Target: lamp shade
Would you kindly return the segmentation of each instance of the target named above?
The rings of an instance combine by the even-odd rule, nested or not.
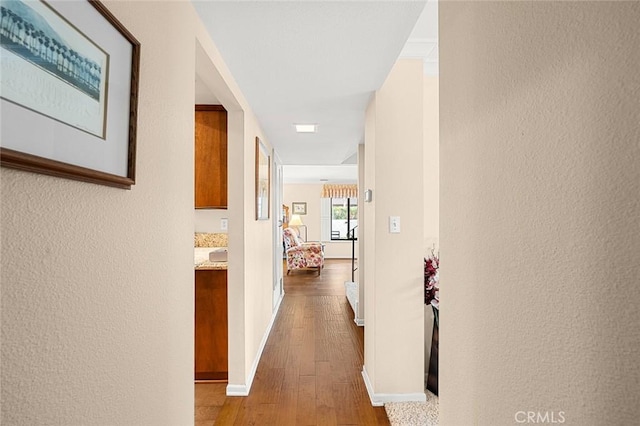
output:
[[[295,227],[302,226],[303,224],[300,215],[294,214],[291,216],[291,220],[289,222],[289,226]]]

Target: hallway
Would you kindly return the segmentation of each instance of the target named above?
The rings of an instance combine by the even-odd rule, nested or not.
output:
[[[344,294],[344,282],[350,278],[350,260],[328,260],[319,278],[314,271],[294,271],[284,279],[285,296],[262,356],[249,397],[225,397],[225,384],[195,384],[195,422],[197,426],[214,425],[389,425],[384,408],[371,406],[361,375],[363,360],[363,328],[354,325],[353,314]]]

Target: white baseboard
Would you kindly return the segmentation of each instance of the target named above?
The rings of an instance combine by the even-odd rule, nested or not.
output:
[[[356,300],[354,314],[354,320],[355,324],[359,326],[363,326],[365,325],[364,320],[364,318],[360,318],[358,317],[359,309],[359,302],[360,301]]]
[[[358,282],[347,281],[343,284],[345,285],[346,296],[354,314],[354,322],[359,326],[364,326],[364,319],[358,317],[359,308],[358,291]],[[355,286],[355,292],[353,291],[354,289]]]
[[[226,395],[229,396],[248,396],[249,393],[246,385],[233,385],[229,384],[226,388]]]
[[[284,291],[280,297],[274,310],[270,321],[261,341],[260,345],[252,366],[246,385],[238,385],[228,384],[226,388],[226,396],[248,396],[254,379],[261,356],[273,326],[282,301],[284,296]]]
[[[426,402],[426,394],[423,392],[417,393],[395,394],[375,393],[371,382],[365,367],[363,366],[362,374],[369,397],[373,406],[383,406],[387,402]]]

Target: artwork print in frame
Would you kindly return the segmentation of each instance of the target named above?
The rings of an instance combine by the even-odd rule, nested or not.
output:
[[[140,44],[101,3],[95,0],[67,2],[57,0],[1,0],[0,5],[0,69],[1,73],[0,92],[3,114],[2,144],[1,158],[3,166],[129,189],[135,182],[135,149],[139,55]]]
[[[292,205],[292,209],[293,213],[292,214],[302,215],[306,215],[307,213],[307,203],[305,202],[293,202]]]
[[[256,138],[256,174],[255,178],[256,192],[256,220],[268,220],[270,216],[270,156],[266,146],[257,136]]]

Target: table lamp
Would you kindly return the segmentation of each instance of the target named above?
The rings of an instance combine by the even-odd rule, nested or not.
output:
[[[300,228],[304,228],[305,230],[305,235],[304,240],[306,243],[307,239],[307,230],[306,225],[304,225],[301,219],[300,215],[294,214],[293,214],[290,221],[289,222],[289,227],[295,228],[299,236],[301,236],[300,229]]]

